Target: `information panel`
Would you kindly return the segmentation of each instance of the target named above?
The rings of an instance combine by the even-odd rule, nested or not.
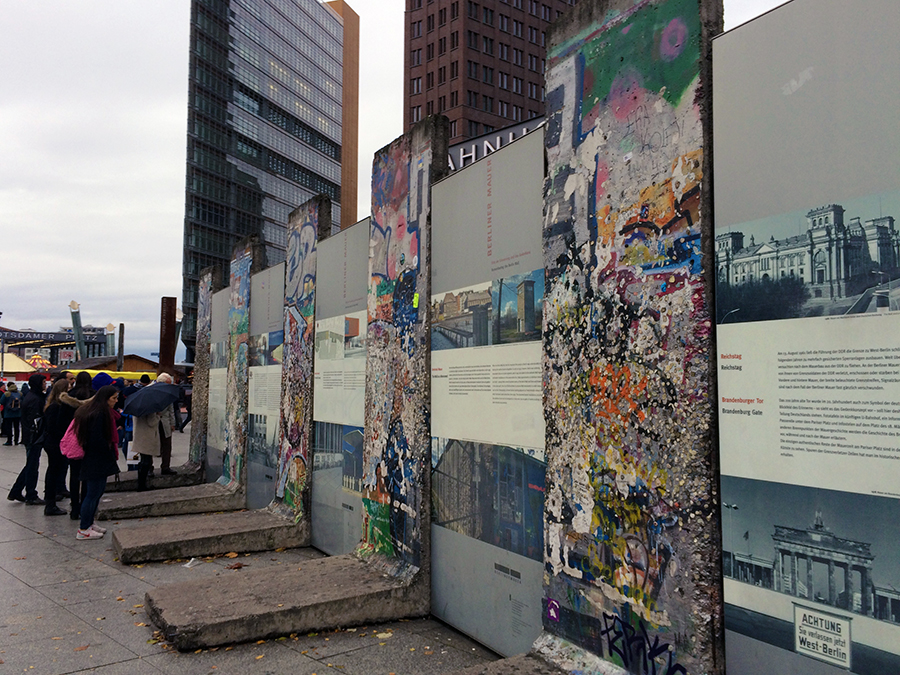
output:
[[[895,112],[900,104],[900,14],[894,0],[829,3],[795,0],[714,41],[714,104],[718,368],[728,673],[877,673],[900,672],[900,309],[900,132]]]
[[[362,535],[362,506],[361,502],[367,319],[366,308],[369,230],[369,218],[318,243],[317,251],[315,367],[313,402],[315,422],[312,501],[312,544],[332,556],[348,553],[356,547]]]
[[[526,653],[540,631],[543,546],[543,504],[545,471],[541,360],[541,339],[544,278],[541,241],[543,160],[543,132],[541,128],[454,174],[433,186],[432,305],[432,356],[433,607],[436,615],[503,654]]]
[[[275,497],[275,479],[279,448],[280,428],[281,367],[284,336],[284,290],[285,264],[281,263],[252,276],[251,283],[249,369],[248,431],[248,508],[264,508]]]

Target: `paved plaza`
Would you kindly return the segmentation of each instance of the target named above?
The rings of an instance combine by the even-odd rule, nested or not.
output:
[[[110,531],[102,540],[90,541],[75,540],[76,523],[66,516],[45,517],[42,508],[4,499],[24,462],[24,446],[0,447],[0,664],[1,673],[33,673],[41,675],[92,672],[108,675],[205,675],[218,673],[387,675],[440,674],[494,661],[498,656],[434,618],[365,626],[179,654],[158,637],[143,608],[145,591],[160,585],[212,576],[224,576],[276,566],[294,566],[301,569],[309,560],[323,556],[314,549],[292,549],[198,559],[188,568],[185,560],[122,566],[115,558],[110,537],[113,529],[130,521],[103,521]],[[186,460],[190,426],[184,434],[174,433],[173,467]],[[47,461],[42,457],[41,481]],[[59,504],[67,510],[67,499]]]

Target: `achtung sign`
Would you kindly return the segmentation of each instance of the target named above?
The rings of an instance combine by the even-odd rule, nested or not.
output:
[[[841,667],[849,669],[851,664],[851,619],[801,605],[794,604],[795,652]]]

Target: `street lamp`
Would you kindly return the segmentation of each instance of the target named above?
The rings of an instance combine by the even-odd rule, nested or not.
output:
[[[728,525],[732,545],[733,544],[733,511],[739,510],[738,504],[731,504],[723,502],[722,504],[723,508],[728,509],[729,517],[729,521]],[[730,574],[731,578],[734,578],[734,558],[735,554],[733,545],[731,547]]]

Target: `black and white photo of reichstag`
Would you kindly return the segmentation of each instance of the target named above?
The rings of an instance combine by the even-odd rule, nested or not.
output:
[[[879,215],[862,221],[860,216],[848,217],[841,204],[831,204],[810,210],[806,215],[806,232],[780,239],[770,234],[768,241],[756,240],[756,232],[747,236],[740,230],[716,235],[717,298],[716,303],[717,324],[900,310],[900,234],[895,227],[895,217]],[[873,211],[879,211],[878,205],[873,205]]]

